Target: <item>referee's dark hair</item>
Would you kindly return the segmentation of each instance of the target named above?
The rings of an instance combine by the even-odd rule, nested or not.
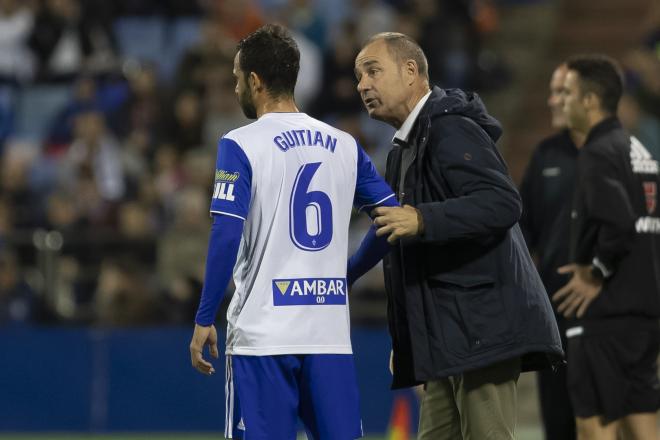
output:
[[[272,97],[293,96],[299,70],[300,60],[300,53],[297,45],[286,28],[277,24],[266,24],[243,39],[238,43],[239,57],[239,66],[247,78],[252,71],[265,83],[269,93]]]
[[[417,42],[409,36],[402,33],[394,32],[383,32],[374,35],[367,40],[363,46],[364,47],[376,41],[380,40],[384,41],[390,54],[398,61],[403,63],[408,60],[412,60],[416,62],[419,74],[421,76],[428,80],[429,79],[428,66],[428,61],[423,51]]]
[[[605,55],[592,54],[590,55],[582,55],[571,57],[567,62],[568,69],[579,73],[580,94],[593,93],[599,97],[601,102],[602,108],[610,114],[616,114],[619,101],[623,92],[623,77],[621,69],[616,61]]]

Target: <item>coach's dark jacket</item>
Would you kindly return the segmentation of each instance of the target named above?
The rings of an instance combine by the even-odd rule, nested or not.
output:
[[[385,278],[388,297],[388,318],[394,353],[394,369],[393,388],[405,387],[483,367],[505,359],[522,356],[522,371],[543,368],[559,361],[563,355],[556,323],[547,295],[530,257],[517,223],[521,214],[521,199],[494,144],[501,134],[500,124],[489,116],[477,95],[467,95],[459,90],[443,90],[436,87],[421,111],[410,134],[407,146],[395,146],[388,156],[386,177],[392,188],[399,189],[402,148],[413,148],[414,159],[405,173],[403,190],[397,194],[401,203],[415,206],[422,214],[424,226],[423,235],[397,245],[385,260]]]

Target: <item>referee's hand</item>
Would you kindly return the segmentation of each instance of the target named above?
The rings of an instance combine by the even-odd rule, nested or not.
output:
[[[207,327],[196,324],[190,345],[190,351],[192,366],[201,373],[207,375],[211,375],[216,372],[211,363],[203,359],[203,350],[205,345],[209,345],[209,352],[212,357],[217,359],[219,356],[217,345],[217,332],[214,325],[206,326]]]
[[[558,273],[563,274],[572,274],[570,281],[552,296],[552,301],[558,304],[557,311],[567,318],[575,317],[580,318],[585,314],[587,309],[600,293],[602,288],[602,281],[595,278],[591,273],[591,266],[587,265],[569,264],[558,269]]]

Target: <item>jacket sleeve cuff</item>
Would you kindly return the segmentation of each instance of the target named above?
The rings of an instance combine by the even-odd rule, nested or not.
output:
[[[416,206],[416,208],[423,224],[423,230],[415,239],[418,241],[425,242],[436,241],[442,237],[439,237],[438,225],[443,222],[440,221],[444,214],[440,203],[430,203],[426,204],[424,203]]]

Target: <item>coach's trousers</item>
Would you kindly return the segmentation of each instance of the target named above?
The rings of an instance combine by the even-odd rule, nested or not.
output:
[[[517,383],[520,373],[520,359],[516,358],[473,371],[439,380],[426,383],[425,391],[421,406],[418,440],[514,440],[517,409]]]

